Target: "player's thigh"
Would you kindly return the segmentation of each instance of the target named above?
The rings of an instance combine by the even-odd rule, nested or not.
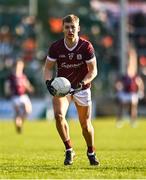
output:
[[[65,117],[66,114],[71,100],[71,97],[70,96],[66,96],[64,97],[53,97],[53,107],[55,116],[60,115],[64,117]]]
[[[15,112],[18,113],[19,113],[21,107],[21,103],[20,96],[16,96],[12,97],[11,101],[12,99],[12,104]]]
[[[73,100],[76,104],[77,102],[77,105],[82,106],[88,106],[92,103],[91,96],[91,91],[89,87],[88,89],[82,90],[78,92],[73,95]]]
[[[23,95],[25,96],[22,96],[21,102],[23,107],[24,107],[25,112],[28,114],[32,112],[32,104],[30,98],[29,99],[28,95]]]
[[[81,124],[87,124],[91,119],[91,108],[92,104],[91,97],[91,92],[90,88],[83,90],[75,94],[74,93],[73,100],[76,106],[78,113],[79,119]]]
[[[21,108],[21,104],[17,105],[19,104],[13,104],[13,108],[16,114],[19,114]]]
[[[138,107],[138,103],[131,103],[131,111],[137,111]]]

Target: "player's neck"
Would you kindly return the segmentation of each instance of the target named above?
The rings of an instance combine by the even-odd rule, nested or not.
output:
[[[65,37],[64,41],[67,47],[70,48],[74,47],[78,41],[79,37],[75,37],[77,38],[70,38],[72,39],[66,38]]]

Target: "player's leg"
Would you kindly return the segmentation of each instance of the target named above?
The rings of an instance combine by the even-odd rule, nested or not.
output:
[[[91,105],[87,106],[80,106],[76,103],[75,103],[77,108],[79,119],[81,125],[82,131],[82,133],[85,139],[87,146],[92,148],[91,152],[92,151],[93,153],[94,149],[94,131],[93,127],[91,123]]]
[[[99,165],[99,162],[96,158],[95,154],[94,141],[94,129],[91,122],[91,105],[85,106],[81,106],[76,103],[75,103],[76,105],[79,117],[80,125],[81,123],[82,133],[85,139],[87,146],[87,155],[89,159],[91,165]]]
[[[15,117],[14,119],[16,130],[19,134],[20,133],[22,132],[23,121],[20,113],[20,106],[18,105],[14,105]]]
[[[87,90],[83,90],[75,94],[74,93],[73,99],[75,103],[78,113],[79,119],[81,126],[82,129],[82,133],[85,139],[87,146],[87,154],[91,165],[97,165],[99,164],[98,160],[97,160],[95,155],[94,140],[94,130],[91,121],[91,110],[92,106],[91,97],[91,93],[90,89],[85,89]]]
[[[136,127],[137,116],[138,110],[137,111],[138,107],[138,104],[136,103],[131,103],[131,109],[130,113],[131,119],[131,123],[132,127]]]
[[[118,99],[117,104],[117,123],[121,121],[122,120],[123,110],[123,104],[120,99],[119,101]]]
[[[118,108],[117,122],[116,124],[117,128],[119,128],[123,127],[124,123],[124,121],[123,121],[125,116],[127,113],[130,105],[131,99],[131,94],[130,94],[126,92],[122,92],[119,94],[118,101],[119,101]]]
[[[25,119],[32,111],[32,104],[29,97],[27,95],[23,95],[21,100],[22,106],[22,118]]]
[[[29,113],[31,113],[32,109],[31,101],[30,100],[28,96],[26,95],[22,95],[18,97],[17,98],[15,102],[15,115],[16,113],[15,117],[16,127],[18,132],[21,133],[22,131],[24,121]]]
[[[126,103],[121,101],[120,103],[119,101],[118,108],[117,118],[116,127],[118,128],[122,128],[124,124],[124,119],[125,113],[127,110],[129,106],[129,103]]]
[[[130,112],[131,122],[132,127],[134,127],[135,129],[136,125],[138,111],[138,100],[139,102],[138,94],[136,93],[132,93],[131,96]]]
[[[56,126],[60,136],[63,142],[64,142],[70,139],[69,132],[69,128],[67,122],[65,118],[69,104],[69,101],[67,97],[53,97],[53,104],[54,114],[56,122]]]
[[[123,127],[124,123],[123,119],[125,112],[127,108],[127,102],[129,101],[129,97],[128,97],[127,93],[126,93],[122,91],[118,93],[117,96],[117,109],[118,107],[117,112],[116,127],[119,128]]]
[[[74,153],[72,149],[72,145],[71,143],[69,131],[69,127],[65,117],[69,106],[70,100],[71,102],[71,97],[69,96],[65,96],[67,97],[53,97],[53,104],[54,114],[56,122],[56,127],[59,134],[65,146],[66,151],[66,155],[64,163],[64,165],[71,165],[73,163],[73,159]]]
[[[14,111],[14,121],[16,129],[17,132],[20,133],[22,132],[22,128],[23,122],[21,115],[21,105],[20,96],[16,96],[12,97],[12,103]]]

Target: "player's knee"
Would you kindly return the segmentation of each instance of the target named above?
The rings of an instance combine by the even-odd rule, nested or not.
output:
[[[64,120],[64,116],[63,115],[59,113],[55,113],[55,118],[56,122],[60,122]]]
[[[26,111],[27,114],[30,114],[32,112],[32,108],[28,108]]]

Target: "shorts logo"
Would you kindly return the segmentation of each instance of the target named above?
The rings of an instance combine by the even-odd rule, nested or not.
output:
[[[82,60],[82,54],[77,54],[77,60]]]

